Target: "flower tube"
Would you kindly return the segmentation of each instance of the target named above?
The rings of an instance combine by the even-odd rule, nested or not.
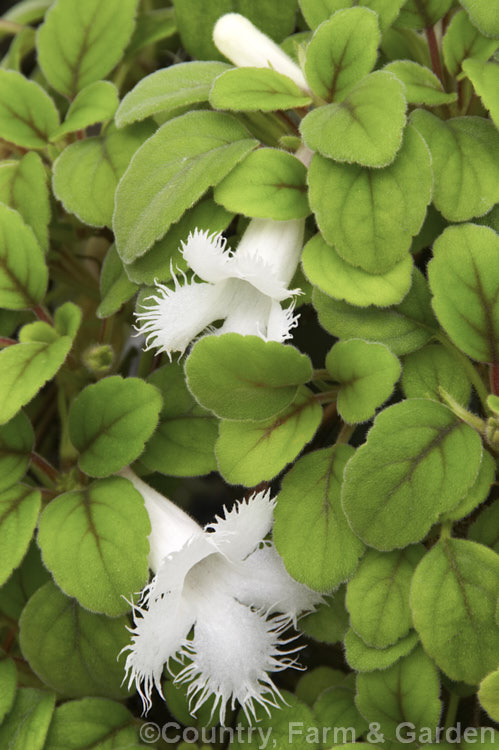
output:
[[[280,694],[270,675],[296,665],[296,648],[286,648],[292,638],[283,637],[284,633],[300,614],[313,610],[322,600],[321,595],[291,578],[272,543],[263,541],[272,525],[274,503],[268,491],[256,493],[249,499],[238,503],[203,530],[181,510],[126,469],[122,473],[142,495],[151,519],[150,562],[155,577],[142,593],[141,602],[133,607],[134,624],[125,667],[130,686],[135,683],[146,711],[150,709],[153,686],[162,695],[161,681],[164,665],[169,669],[172,659],[183,666],[173,679],[176,684],[186,683],[191,710],[194,714],[210,697],[214,697],[213,712],[219,710],[220,720],[224,724],[228,703],[233,709],[239,702],[250,721],[255,718],[255,706],[279,707]]]

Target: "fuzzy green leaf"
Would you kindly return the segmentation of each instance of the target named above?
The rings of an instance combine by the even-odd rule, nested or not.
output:
[[[471,526],[468,533],[469,539],[489,547],[499,554],[499,501],[496,500],[493,504],[482,510],[480,514]]]
[[[63,151],[54,164],[53,177],[53,189],[56,196],[63,204],[67,211],[74,214],[85,223],[95,227],[111,226],[114,207],[114,195],[118,182],[125,171],[132,157],[139,147],[152,132],[152,127],[146,122],[132,125],[125,129],[117,131],[114,125],[109,126],[103,135],[88,138],[70,145]]]
[[[366,6],[377,13],[381,30],[384,31],[390,26],[397,16],[402,5],[406,0],[299,0],[300,7],[303,15],[310,28],[314,29],[319,26],[322,22],[328,20],[332,14],[339,10],[356,6]]]
[[[191,112],[165,123],[140,149],[120,182],[116,195],[116,205],[113,222],[118,252],[124,261],[128,263],[143,255],[209,188],[222,180],[257,144],[242,125],[229,115],[212,112]]]
[[[460,71],[463,60],[469,58],[484,61],[489,59],[499,45],[498,41],[483,36],[470,21],[467,13],[463,10],[459,10],[452,18],[443,38],[442,48],[445,65],[451,75],[456,76]]]
[[[0,493],[0,584],[4,583],[13,571],[20,563],[26,552],[38,519],[41,502],[41,495],[39,491],[30,487],[18,484]]]
[[[67,134],[80,130],[85,130],[88,126],[107,121],[112,118],[118,106],[118,90],[113,83],[106,81],[97,81],[90,84],[80,91],[71,103],[63,123],[51,136],[51,141],[55,141]]]
[[[48,273],[43,254],[31,228],[26,225],[19,214],[14,210],[0,203],[0,221],[2,228],[0,239],[0,305],[5,308],[15,310],[30,308],[38,304],[44,297],[48,281]]]
[[[97,0],[86,0],[83,4],[78,0],[57,0],[51,6],[37,34],[37,44],[38,60],[46,79],[55,90],[71,99],[80,91],[90,84],[106,76],[117,64],[133,31],[137,0],[107,0],[105,4]]]
[[[499,40],[499,18],[497,14],[497,8],[487,0],[460,0],[460,4],[464,7],[469,16],[471,21],[479,30],[483,34],[487,37],[492,37]]]
[[[126,617],[111,618],[82,609],[75,600],[66,597],[51,580],[40,588],[30,599],[23,611],[20,621],[20,646],[33,671],[49,686],[65,697],[98,696],[121,699],[128,695],[128,689],[121,684],[123,679],[123,664],[117,661],[118,654],[129,642],[130,637],[126,628],[128,621]]]
[[[342,496],[343,507],[353,531],[367,544],[380,550],[398,549],[423,539],[440,514],[455,507],[474,482],[482,461],[482,444],[478,433],[466,424],[457,420],[451,411],[439,403],[421,399],[410,399],[392,406],[380,413],[376,419],[367,440],[347,466]]]
[[[421,349],[408,355],[404,360],[401,384],[407,398],[429,398],[443,402],[440,389],[444,390],[465,407],[470,399],[471,384],[465,370],[451,353],[439,344],[430,344]]]
[[[337,163],[318,155],[314,156],[309,170],[310,204],[325,240],[335,248],[345,261],[370,273],[378,274],[388,272],[407,255],[413,236],[420,231],[432,193],[432,175],[430,154],[422,138],[414,128],[407,127],[402,146],[394,162],[384,169],[368,169],[355,165]]]
[[[401,373],[401,365],[393,353],[383,344],[367,342],[357,338],[335,343],[326,358],[326,368],[333,379],[341,384],[336,404],[338,412],[345,422],[352,424],[365,421],[371,418],[378,407],[388,399]]]
[[[413,266],[412,257],[407,255],[384,274],[371,274],[360,268],[351,265],[339,255],[334,246],[327,244],[319,232],[305,245],[302,256],[303,269],[309,281],[327,295],[355,306],[364,307],[372,305],[384,307],[400,303],[410,289]]]
[[[0,728],[0,746],[9,750],[44,750],[46,738],[55,705],[55,696],[49,692],[30,688],[20,688],[17,692],[11,709]]]
[[[58,112],[52,99],[40,85],[15,71],[0,70],[0,138],[27,149],[38,149],[43,148],[47,145],[50,135],[59,125],[59,117]]]
[[[31,453],[34,443],[34,434],[31,423],[24,413],[20,412],[11,420],[7,424],[0,426],[0,491],[7,489],[20,480],[24,475],[28,467]]]
[[[355,704],[355,686],[341,684],[327,688],[318,698],[313,705],[314,713],[327,738],[327,732],[341,732],[343,728],[348,728],[347,738],[358,737],[368,730],[367,723],[358,710]]]
[[[128,612],[131,607],[124,597],[129,597],[131,593],[142,589],[147,580],[149,547],[147,537],[150,532],[150,522],[142,497],[128,481],[121,477],[109,477],[90,484],[85,489],[64,493],[52,501],[41,516],[38,537],[44,563],[53,575],[55,581],[67,595],[75,597],[82,606],[89,610],[115,616]],[[119,508],[115,499],[119,497]]]
[[[380,309],[371,307],[361,308],[330,298],[316,289],[313,294],[313,304],[317,311],[320,323],[328,331],[341,339],[361,337],[365,340],[383,343],[396,355],[401,355],[417,349],[426,344],[438,327],[431,309],[429,291],[423,276],[415,268],[411,289],[400,304],[386,309]]]
[[[376,727],[388,738],[393,739],[406,738],[405,732],[411,733],[423,728],[436,729],[440,718],[441,706],[439,699],[440,686],[437,669],[432,661],[425,653],[421,647],[417,647],[408,655],[386,670],[359,674],[357,678],[357,688],[356,705],[367,721],[377,722]]]
[[[69,432],[72,443],[80,453],[79,462],[80,469],[91,476],[100,477],[108,476],[133,462],[142,453],[146,442],[155,430],[162,404],[161,395],[155,387],[137,378],[124,379],[119,376],[111,376],[86,387],[72,403],[69,415]]]
[[[217,465],[214,450],[218,432],[218,420],[208,411],[199,406],[187,388],[183,371],[179,364],[170,364],[155,371],[147,380],[159,390],[163,397],[163,405],[158,426],[141,456],[141,463],[151,471],[157,471],[170,476],[190,476],[206,474],[217,469]]]
[[[19,212],[25,223],[29,225],[33,231],[38,242],[45,252],[48,248],[48,226],[50,219],[50,211],[49,194],[47,182],[47,173],[40,157],[34,152],[29,152],[19,161],[7,160],[0,163],[0,202],[4,203]]]
[[[496,609],[499,592],[499,555],[486,547],[463,539],[442,538],[422,559],[415,573],[411,589],[411,603],[414,625],[419,634],[426,651],[441,669],[453,680],[477,684],[490,672],[497,667],[497,655],[499,651],[499,632],[495,620]]]
[[[447,228],[434,244],[433,257],[428,270],[430,285],[434,296],[432,305],[441,324],[454,342],[469,356],[481,362],[499,362],[499,236],[489,227],[465,224]]]
[[[334,449],[325,449],[313,452],[300,459],[288,473],[283,481],[275,513],[274,542],[290,574],[299,581],[317,590],[328,591],[336,587],[352,575],[364,550],[364,546],[351,530],[341,506],[340,496],[344,467],[354,452],[351,446],[341,445]],[[314,555],[309,554],[311,541],[314,546]]]
[[[459,117],[444,121],[424,110],[415,110],[411,116],[411,120],[423,136],[431,152],[434,177],[434,190],[433,201],[435,206],[448,221],[459,222],[487,213],[493,205],[499,201],[499,134],[492,122],[480,117]]]
[[[20,566],[14,570],[7,582],[0,589],[0,612],[14,620],[18,620],[27,601],[37,589],[52,578],[42,562],[39,549],[34,540],[32,540]]]
[[[496,63],[487,63],[474,59],[465,59],[462,65],[462,69],[473,85],[475,91],[481,99],[484,106],[490,113],[491,119],[499,129],[499,65]]]
[[[103,698],[84,698],[83,700],[71,701],[65,703],[56,708],[50,726],[44,750],[109,750],[138,750],[139,746],[133,716],[123,705]]]
[[[402,657],[408,655],[414,648],[418,641],[418,636],[415,631],[411,631],[395,643],[390,646],[383,648],[374,648],[369,646],[357,635],[353,629],[349,629],[344,639],[345,653],[345,658],[351,668],[359,672],[371,672],[377,670],[384,670],[391,666]]]
[[[122,306],[126,302],[137,292],[137,288],[136,284],[130,281],[114,244],[109,249],[106,255],[101,269],[100,282],[101,302],[96,312],[97,317],[102,318],[106,318],[115,314]]]
[[[146,9],[142,7],[136,21],[136,25],[131,39],[126,48],[125,55],[125,61],[136,56],[138,52],[155,43],[169,39],[175,35],[177,31],[174,9],[171,7]]]
[[[323,691],[328,688],[340,684],[345,681],[346,676],[345,673],[327,666],[321,666],[306,671],[299,680],[296,689],[295,693],[298,699],[306,703],[307,705],[312,706]]]
[[[482,680],[478,693],[478,697],[481,705],[487,712],[491,719],[495,721],[499,721],[499,669],[497,669]]]
[[[494,482],[495,478],[496,470],[495,460],[488,451],[484,451],[481,466],[475,481],[458,505],[451,510],[443,514],[440,520],[444,522],[448,520],[455,521],[459,520],[467,516],[478,506],[487,499],[491,486]]]
[[[214,81],[209,98],[211,106],[216,109],[223,109],[231,111],[269,111],[284,110],[305,107],[311,104],[311,98],[289,77],[270,68],[241,67],[230,69],[223,73]]]
[[[313,437],[321,422],[322,410],[320,406],[313,398],[313,393],[303,386],[291,405],[276,417],[260,422],[221,421],[219,431],[219,437],[215,447],[219,471],[228,483],[254,486],[262,481],[272,479],[301,452],[304,447]]]
[[[4,718],[11,708],[14,701],[17,684],[17,676],[15,663],[12,659],[6,658],[0,658],[0,726]]]
[[[234,332],[218,336],[208,336],[203,338],[194,346],[185,366],[188,387],[200,404],[224,419],[246,420],[267,419],[279,413],[293,401],[299,386],[312,378],[312,367],[309,358],[291,346],[272,341],[266,342],[256,336],[243,336]]]
[[[306,217],[310,212],[307,197],[306,177],[307,171],[304,165],[294,156],[285,151],[269,148],[262,148],[252,152],[229,173],[217,186],[214,191],[214,198],[217,203],[221,204],[229,211],[240,213],[250,217],[270,218],[278,221]]]
[[[376,13],[366,8],[354,7],[338,11],[330,19],[319,26],[307,47],[305,67],[305,73],[308,82],[315,94],[328,102],[341,102],[356,84],[371,71],[375,64],[380,40],[380,35]]]
[[[334,593],[329,595],[324,603],[318,606],[316,610],[310,614],[299,619],[299,629],[307,635],[320,642],[329,643],[333,644],[343,640],[349,625],[349,617],[345,605],[345,586],[341,585]]]
[[[135,121],[144,119],[152,115],[160,113],[171,114],[187,106],[208,101],[211,87],[215,78],[229,68],[227,64],[219,62],[206,62],[192,61],[174,65],[157,71],[141,79],[135,87],[125,96],[120,105],[115,117],[116,125],[120,128]]]
[[[412,104],[422,104],[430,106],[436,106],[453,102],[457,100],[457,94],[444,92],[440,81],[436,75],[426,67],[409,60],[399,60],[390,63],[384,67],[384,70],[391,72],[404,84],[407,101]]]
[[[423,29],[431,27],[441,18],[447,13],[454,0],[406,0],[400,12],[395,25],[402,28]]]
[[[393,161],[402,141],[402,135],[406,119],[406,102],[403,91],[403,85],[393,74],[383,71],[377,71],[365,77],[351,89],[343,101],[314,109],[302,120],[301,131],[307,146],[325,156],[341,162],[357,163],[367,167],[385,167]]]
[[[347,585],[346,605],[350,615],[350,621],[353,631],[371,648],[382,649],[393,645],[408,633],[412,626],[412,619],[409,604],[409,595],[411,580],[415,569],[425,552],[423,545],[417,545],[385,553],[370,548],[361,561],[354,576]]]

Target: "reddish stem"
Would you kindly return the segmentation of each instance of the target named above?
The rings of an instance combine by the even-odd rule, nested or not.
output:
[[[441,82],[443,86],[444,84],[443,72],[441,66],[439,50],[434,28],[430,26],[425,29],[428,44],[432,67],[435,74]]]
[[[32,310],[39,320],[47,323],[52,326],[53,322],[51,317],[47,310],[41,305],[37,305],[32,308]]]
[[[59,473],[56,468],[51,465],[47,460],[40,455],[33,451],[30,456],[31,462],[37,466],[53,483],[57,483],[56,482],[59,476]]]
[[[495,395],[499,395],[499,363],[493,363],[489,365],[489,372],[491,392]]]
[[[18,342],[15,340],[10,338],[4,337],[0,337],[0,347],[5,347],[17,344]]]

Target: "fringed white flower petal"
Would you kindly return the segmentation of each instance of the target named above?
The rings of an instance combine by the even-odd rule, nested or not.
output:
[[[211,233],[196,228],[188,237],[187,241],[181,243],[183,257],[195,274],[205,281],[214,283],[228,278],[232,275],[231,270],[232,253],[226,247],[226,239],[219,233]]]
[[[267,340],[282,342],[292,338],[291,330],[298,325],[299,314],[294,315],[294,302],[284,310],[279,303],[274,301],[272,304],[267,326]]]
[[[215,522],[206,526],[206,531],[210,532],[209,538],[222,554],[231,561],[240,561],[244,559],[254,550],[270,531],[273,521],[273,510],[276,502],[270,497],[270,489],[253,494],[250,498],[236,503],[230,510],[224,509],[224,517],[217,516]]]
[[[298,616],[306,612],[313,611],[323,600],[323,596],[305,585],[296,581],[289,575],[281,558],[273,544],[267,544],[257,548],[242,562],[230,569],[226,568],[224,572],[224,583],[227,588],[241,603],[271,612],[278,612],[283,613],[295,623]]]
[[[219,592],[213,585],[205,587],[203,594],[197,598],[197,618],[192,641],[188,641],[184,649],[185,657],[191,660],[178,675],[175,682],[188,684],[187,693],[190,699],[190,710],[195,714],[211,695],[215,697],[214,710],[220,712],[220,721],[224,725],[227,704],[234,708],[238,701],[250,720],[254,718],[256,705],[261,704],[268,710],[269,706],[278,707],[280,695],[269,674],[293,666],[296,662],[295,648],[287,649],[288,640],[282,639],[282,634],[289,624],[289,619],[279,616],[268,618],[264,612],[256,611]]]
[[[228,315],[233,295],[229,281],[217,284],[189,282],[185,279],[185,285],[181,285],[175,276],[175,289],[173,290],[162,284],[156,284],[156,294],[148,298],[154,304],[144,305],[136,317],[140,324],[136,330],[146,336],[146,349],[157,348],[159,352],[165,352],[170,356],[171,352],[178,351],[183,353],[189,344],[194,339],[216,320],[224,318]]]
[[[268,219],[252,219],[239,242],[235,256],[240,264],[243,258],[253,259],[256,253],[265,267],[271,268],[272,277],[287,287],[293,278],[301,253],[305,223],[304,219],[300,219],[284,221],[276,221]]]

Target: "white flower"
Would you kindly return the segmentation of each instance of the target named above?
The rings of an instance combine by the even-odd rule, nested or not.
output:
[[[267,340],[284,341],[291,338],[290,330],[297,325],[298,316],[293,315],[294,302],[284,310],[280,302],[301,292],[287,289],[299,260],[303,241],[304,219],[280,221],[253,219],[249,224],[235,252],[226,249],[226,241],[222,236],[197,229],[191,233],[181,249],[185,260],[197,276],[205,281],[201,283],[193,279],[189,282],[184,276],[184,284],[173,274],[175,288],[173,290],[162,284],[156,283],[156,293],[148,298],[154,303],[145,307],[136,316],[141,325],[137,327],[138,332],[146,336],[146,349],[155,348],[170,355],[175,351],[184,352],[190,342],[206,330],[218,334],[230,332],[257,335]],[[212,323],[225,319],[224,324],[216,330],[210,328]]]
[[[242,67],[269,67],[289,77],[306,93],[311,92],[301,70],[279,46],[259,30],[245,17],[236,13],[229,13],[220,17],[216,23],[213,32],[213,39],[216,46],[223,55],[237,66]]]
[[[187,693],[193,715],[210,697],[214,695],[213,713],[218,709],[223,724],[228,702],[234,708],[237,700],[250,720],[255,716],[255,704],[278,707],[279,692],[269,674],[296,665],[296,649],[282,650],[293,638],[283,639],[282,634],[301,613],[312,610],[323,599],[320,595],[290,577],[272,543],[261,543],[271,528],[274,503],[267,491],[254,494],[249,500],[240,502],[203,530],[181,510],[126,469],[121,474],[130,480],[142,495],[151,520],[150,565],[156,577],[144,590],[140,604],[134,606],[134,628],[125,667],[130,687],[134,681],[147,711],[151,705],[151,693],[154,685],[162,696],[161,681],[164,666],[175,660],[183,666],[174,679],[175,684],[188,683]]]

